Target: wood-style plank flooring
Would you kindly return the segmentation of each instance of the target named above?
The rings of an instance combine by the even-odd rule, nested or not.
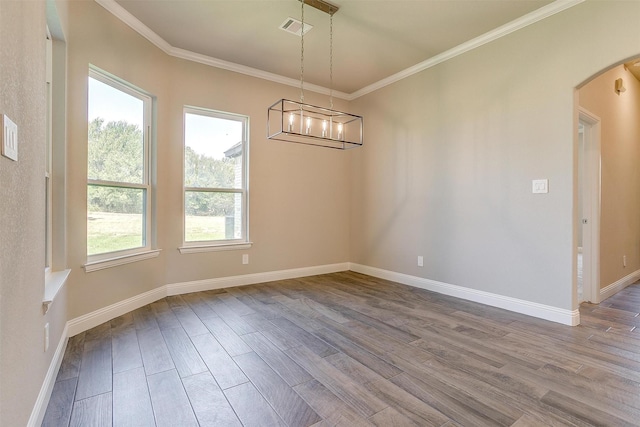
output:
[[[350,272],[168,297],[70,338],[45,417],[44,426],[429,426],[537,426],[640,425],[640,317],[640,285],[633,285],[599,305],[582,304],[581,326],[573,328]]]

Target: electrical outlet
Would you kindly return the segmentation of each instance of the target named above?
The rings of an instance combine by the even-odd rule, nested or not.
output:
[[[417,264],[419,267],[423,267],[423,256],[418,256],[417,260]]]
[[[48,349],[49,347],[49,323],[46,323],[44,329],[44,349],[45,353]]]
[[[245,265],[249,264],[249,255],[247,254],[243,254],[242,257],[242,264]]]
[[[532,181],[532,193],[537,194],[545,194],[549,192],[549,186],[548,179],[537,179]]]
[[[2,122],[2,134],[0,134],[2,144],[2,155],[12,160],[17,161],[18,159],[18,130],[17,126],[10,118],[3,114],[0,118]]]

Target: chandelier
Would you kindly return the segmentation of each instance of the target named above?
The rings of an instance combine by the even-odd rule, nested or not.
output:
[[[267,139],[338,149],[346,149],[363,146],[363,117],[354,114],[333,110],[333,16],[340,8],[322,0],[299,0],[301,4],[301,18],[300,91],[300,101],[289,100],[284,98],[277,101],[268,108],[267,127]],[[329,104],[328,108],[308,104],[304,102],[304,9],[305,3],[328,14],[330,18],[330,29],[329,36],[330,52],[329,63],[330,81]]]

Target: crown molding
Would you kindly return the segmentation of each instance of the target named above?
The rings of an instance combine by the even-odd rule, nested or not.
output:
[[[94,0],[100,5],[131,28],[167,54],[174,57],[254,77],[294,87],[300,87],[300,80],[287,77],[254,68],[208,56],[172,46],[125,9],[114,0]],[[317,85],[306,83],[304,85],[305,90],[327,95],[331,93],[330,89]],[[333,90],[332,95],[337,98],[348,100],[351,96],[344,92]]]
[[[496,40],[509,34],[584,2],[586,0],[556,0],[556,1],[495,29],[430,58],[422,62],[356,91],[348,95],[350,101],[394,83],[427,69],[477,48]]]
[[[114,0],[95,0],[98,4],[104,8],[117,18],[144,37],[156,46],[168,54],[172,48],[172,46],[125,9]]]
[[[250,67],[204,55],[183,49],[172,47],[167,53],[172,56],[179,58],[230,71],[290,86],[296,87],[300,87],[300,80],[287,77]],[[325,87],[304,82],[304,90],[326,95],[330,95],[330,90]],[[340,91],[333,90],[333,96],[337,98],[348,100],[351,95]],[[104,0],[95,0],[98,1],[106,1]]]
[[[587,0],[556,0],[556,1],[495,29],[430,58],[422,62],[349,94],[333,90],[334,97],[350,101],[394,83],[498,39],[525,27],[577,5]],[[171,56],[246,75],[294,87],[301,85],[299,80],[219,59],[172,46],[120,5],[114,0],[94,0],[101,6],[163,51]],[[330,89],[315,84],[305,84],[305,89],[319,94],[330,95]]]

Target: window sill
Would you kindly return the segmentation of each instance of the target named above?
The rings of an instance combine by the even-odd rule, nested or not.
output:
[[[253,242],[244,242],[240,243],[227,243],[217,244],[201,245],[183,246],[178,248],[181,254],[199,253],[206,252],[222,251],[239,250],[249,249],[253,246]]]
[[[88,273],[117,266],[140,261],[157,257],[161,250],[157,249],[133,254],[116,257],[97,261],[87,262],[83,267],[86,273]]]
[[[45,274],[45,291],[43,301],[43,306],[44,314],[46,314],[58,294],[65,284],[68,278],[71,271],[69,268],[65,270],[57,271],[53,272],[49,271]]]

